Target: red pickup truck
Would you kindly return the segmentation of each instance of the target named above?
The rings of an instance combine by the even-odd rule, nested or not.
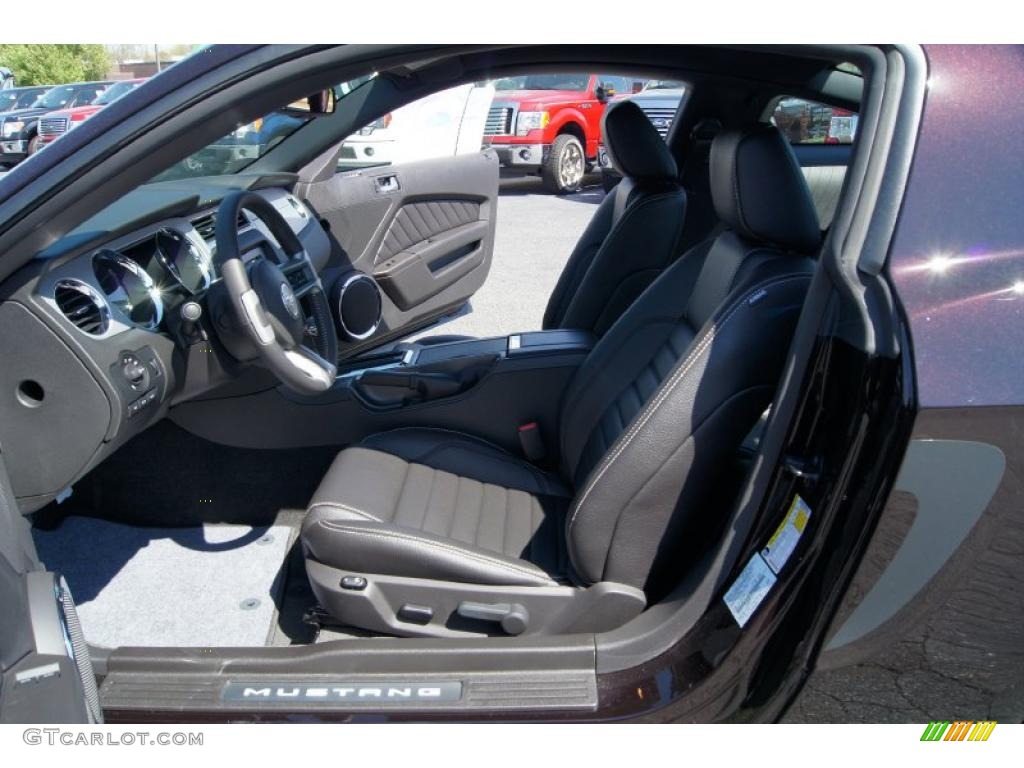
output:
[[[91,117],[113,101],[132,90],[147,79],[140,78],[116,82],[112,84],[90,103],[66,109],[49,112],[40,118],[38,136],[43,144],[48,144],[62,135]]]
[[[585,174],[594,167],[601,135],[601,120],[607,101],[616,94],[631,93],[641,89],[644,81],[622,76],[583,74],[543,74],[501,79],[495,83],[496,92],[485,124],[483,145],[497,150],[503,174],[539,174],[549,191],[562,194],[578,190]]]

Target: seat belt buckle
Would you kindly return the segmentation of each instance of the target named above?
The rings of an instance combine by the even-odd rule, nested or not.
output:
[[[518,427],[518,434],[520,443],[524,456],[532,463],[538,463],[544,459],[545,455],[545,449],[543,440],[540,432],[539,425],[535,420],[524,424]]]

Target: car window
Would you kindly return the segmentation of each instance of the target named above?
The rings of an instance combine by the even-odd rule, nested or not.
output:
[[[73,99],[76,93],[75,87],[70,85],[64,86],[57,86],[49,90],[43,94],[33,103],[33,107],[55,110],[64,108],[70,106]]]
[[[553,90],[586,91],[590,78],[589,74],[573,74],[559,73],[557,74],[542,74],[503,78],[496,81],[493,85],[497,91],[533,90]]]
[[[856,135],[858,115],[854,112],[799,98],[783,97],[778,102],[772,115],[771,122],[778,127],[791,144],[847,144],[852,143]]]
[[[341,146],[338,161],[338,171],[395,164],[478,153],[482,144],[484,127],[495,91],[494,85],[486,83],[462,85],[432,94],[397,109],[371,122],[345,139]]]
[[[79,91],[74,100],[73,105],[78,106],[90,104],[106,89],[106,86],[90,86],[84,88]]]
[[[113,84],[100,93],[91,103],[96,106],[104,106],[109,104],[137,87],[140,83],[129,81],[122,81]]]
[[[46,90],[33,90],[24,93],[18,100],[16,107],[19,108],[26,108],[31,106]]]
[[[314,118],[283,111],[273,111],[249,123],[240,125],[230,133],[218,139],[157,175],[152,181],[159,181],[195,177],[233,174],[242,171],[300,129]],[[334,87],[335,97],[339,102],[374,78],[374,74],[343,83]]]
[[[643,79],[614,75],[599,75],[597,79],[600,86],[604,88],[608,97],[626,95],[639,92],[643,89],[644,83]]]

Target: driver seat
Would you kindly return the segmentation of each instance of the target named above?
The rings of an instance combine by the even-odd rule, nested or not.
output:
[[[723,499],[732,500],[737,489],[727,483],[741,442],[773,398],[821,243],[818,220],[806,182],[787,142],[773,126],[758,125],[724,132],[715,138],[710,157],[712,199],[725,231],[683,255],[648,288],[593,348],[564,392],[558,426],[560,450],[557,469],[547,471],[474,436],[440,429],[408,428],[377,434],[339,454],[311,501],[301,533],[312,587],[323,609],[343,624],[401,636],[463,636],[485,634],[544,634],[603,631],[625,623],[672,588],[721,528]]]

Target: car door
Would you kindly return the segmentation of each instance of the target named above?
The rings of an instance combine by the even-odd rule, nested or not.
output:
[[[0,615],[4,616],[0,624],[0,723],[101,723],[102,718],[89,651],[79,628],[69,590],[61,577],[42,569],[37,561],[28,523],[17,509],[0,450]]]
[[[483,126],[493,93],[491,86],[465,85],[420,99],[362,127],[340,144],[333,173],[301,187],[301,194],[330,229],[337,251],[331,267],[321,274],[339,320],[341,356],[348,356],[402,337],[469,308],[469,299],[482,286],[490,270],[497,214],[498,160],[495,152],[481,150]]]

